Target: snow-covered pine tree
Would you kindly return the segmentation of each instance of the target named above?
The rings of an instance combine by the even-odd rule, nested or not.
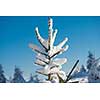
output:
[[[34,75],[33,77],[34,83],[39,83],[40,79],[39,80],[38,75]]]
[[[87,84],[87,82],[91,83],[95,82],[93,83],[98,83],[96,82],[100,83],[100,58],[96,59],[94,55],[93,56],[92,52],[89,51],[88,53],[88,57],[87,64],[86,68],[82,65],[80,68],[76,69],[72,75],[72,79],[76,80],[77,78],[79,81],[80,82],[84,82],[82,83],[86,82]]]
[[[5,77],[2,65],[0,63],[0,83],[6,83],[6,77]]]
[[[97,82],[100,82],[100,69],[99,71],[100,67],[100,64],[99,66],[100,62],[100,58],[96,59],[93,54],[89,52],[89,54],[88,58],[89,58],[87,62],[88,76],[88,80],[90,83],[95,82],[93,83]]]
[[[26,83],[39,83],[40,80],[38,79],[38,75],[34,75],[34,77],[31,73],[29,81]]]
[[[85,73],[86,73],[86,69],[84,65],[82,65],[80,69],[80,72]]]
[[[89,55],[88,56],[87,65],[87,69],[90,70],[92,65],[93,65],[93,64],[95,60],[95,58],[93,54],[89,51],[88,53]]]
[[[25,83],[25,79],[23,77],[22,72],[19,68],[15,67],[15,70],[14,75],[12,81],[12,83]]]
[[[66,80],[66,75],[64,71],[62,71],[62,65],[66,63],[67,61],[67,59],[65,58],[55,58],[56,56],[61,54],[68,49],[68,45],[65,46],[65,45],[68,40],[68,38],[66,38],[60,43],[56,46],[54,44],[57,32],[57,29],[53,30],[53,20],[50,18],[49,17],[48,24],[48,38],[47,40],[42,37],[39,32],[38,27],[35,28],[35,32],[38,40],[41,46],[37,46],[33,44],[29,44],[29,47],[33,49],[32,50],[36,52],[37,54],[36,58],[37,60],[35,62],[36,65],[42,66],[42,68],[36,71],[36,72],[49,77],[48,78],[47,80],[51,82],[61,82],[65,80]]]

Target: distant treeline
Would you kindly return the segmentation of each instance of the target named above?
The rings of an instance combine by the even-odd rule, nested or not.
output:
[[[24,79],[26,78],[23,77],[23,72],[20,70],[21,69],[16,67],[14,70],[14,72],[13,77],[9,77],[9,79],[6,78],[5,75],[2,64],[0,64],[0,83],[38,83],[39,82],[38,75],[34,75],[34,76],[31,74],[28,81]]]

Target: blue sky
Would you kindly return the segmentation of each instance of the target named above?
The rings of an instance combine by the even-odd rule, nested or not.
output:
[[[34,31],[35,27],[38,26],[41,34],[44,38],[47,38],[48,34],[48,18],[47,16],[37,17],[27,17],[29,16],[19,17],[2,17],[4,16],[0,17],[0,62],[3,66],[6,76],[12,76],[14,71],[15,65],[17,65],[23,72],[24,70],[24,75],[25,77],[29,77],[30,73],[36,74],[35,73],[35,72],[38,67],[33,64],[35,56],[35,54],[28,46],[29,43],[31,42],[37,44],[39,44],[36,38]],[[54,24],[54,29],[57,28],[58,30],[57,38],[56,39],[55,44],[59,43],[61,41],[66,37],[70,38],[69,39],[68,43],[69,45],[69,49],[60,57],[65,57],[68,59],[68,63],[67,63],[63,66],[63,70],[67,72],[73,65],[78,58],[80,61],[79,66],[83,65],[82,64],[86,65],[86,62],[89,49],[90,50],[94,53],[96,57],[100,57],[100,17],[83,17],[75,17],[77,16],[69,17],[71,16],[65,17],[60,17],[62,16],[56,17],[52,16]]]

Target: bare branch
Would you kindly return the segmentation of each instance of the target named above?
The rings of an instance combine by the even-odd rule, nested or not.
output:
[[[69,81],[70,76],[75,68],[79,62],[79,60],[77,60],[75,64],[69,73],[65,82]]]

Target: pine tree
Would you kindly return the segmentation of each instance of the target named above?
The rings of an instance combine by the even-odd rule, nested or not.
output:
[[[48,24],[48,38],[47,40],[41,37],[41,36],[39,32],[38,27],[36,27],[35,32],[38,40],[41,46],[37,46],[33,44],[29,44],[29,47],[33,49],[32,50],[36,52],[37,54],[35,64],[44,67],[36,71],[38,73],[44,75],[48,77],[48,81],[53,82],[62,82],[62,80],[66,80],[66,75],[64,71],[62,71],[62,65],[66,63],[67,61],[67,59],[65,58],[55,58],[56,56],[61,54],[68,49],[68,45],[65,46],[65,45],[68,40],[68,38],[66,38],[60,43],[56,46],[54,46],[54,44],[57,32],[57,28],[56,30],[53,30],[53,20],[50,18],[49,17]]]
[[[22,75],[22,71],[18,68],[15,68],[14,76],[12,80],[12,83],[25,83],[25,80]]]
[[[0,65],[0,83],[6,83],[6,77],[5,79],[3,68],[1,64]]]
[[[83,64],[80,69],[80,72],[85,73],[86,73],[86,70]]]
[[[88,56],[87,65],[87,69],[90,70],[95,60],[95,58],[93,54],[89,51],[88,53],[89,55]]]
[[[88,80],[90,83],[93,82],[100,82],[100,71],[98,69],[100,68],[99,65],[100,60],[99,62],[100,58],[96,59],[93,54],[89,52],[89,57],[88,55],[89,58],[87,62],[88,76]]]
[[[34,77],[31,73],[30,78],[28,82],[29,83],[39,83],[38,75],[34,75]]]

